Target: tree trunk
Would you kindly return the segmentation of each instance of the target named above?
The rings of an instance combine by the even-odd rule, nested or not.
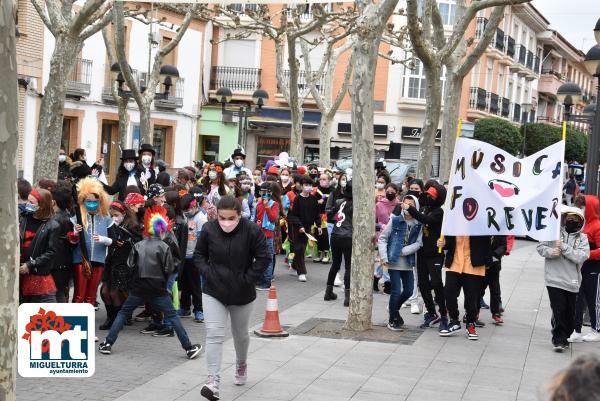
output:
[[[359,23],[357,39],[354,47],[355,57],[352,94],[352,145],[353,175],[352,179],[353,193],[353,230],[352,247],[351,294],[349,310],[345,328],[356,331],[363,331],[371,329],[372,321],[374,246],[375,208],[374,185],[375,181],[374,156],[373,107],[375,74],[382,31],[384,26],[377,15],[364,16]],[[367,10],[374,13],[377,8],[371,7]]]
[[[327,168],[331,168],[330,150],[331,152],[331,127],[333,120],[333,115],[328,114],[321,114],[321,121],[319,127],[319,163],[321,167]]]
[[[153,136],[151,130],[151,102],[145,102],[141,104],[138,104],[139,108],[140,118],[140,144],[153,144]]]
[[[41,179],[49,179],[56,180],[58,173],[58,162],[57,157],[60,147],[62,132],[64,105],[66,98],[67,80],[73,69],[78,54],[83,44],[66,36],[57,36],[55,47],[50,64],[49,80],[45,88],[41,106],[38,125],[36,153],[33,176],[35,184]]]
[[[426,99],[427,99],[424,124],[422,128],[421,135],[419,153],[419,158],[417,168],[417,176],[424,180],[429,180],[432,168],[432,164],[433,148],[435,144],[435,138],[439,124],[441,104],[441,87],[442,85],[440,80],[442,69],[440,64],[436,62],[432,65],[428,67],[424,66],[426,81]]]
[[[127,134],[128,122],[128,115],[127,111],[128,103],[129,98],[121,98],[117,97],[118,112],[119,120],[119,134],[120,146],[121,150],[128,148]]]
[[[288,37],[287,43],[288,53],[289,77],[288,91],[289,93],[289,104],[291,116],[291,127],[290,150],[289,154],[291,158],[296,158],[299,164],[303,164],[304,160],[303,155],[302,121],[303,117],[303,106],[300,102],[299,88],[298,81],[300,68],[299,63],[296,57],[296,40],[292,38]]]
[[[0,176],[0,205],[0,240],[4,245],[0,249],[0,401],[16,401],[17,310],[18,304],[17,279],[18,275],[19,231],[17,215],[17,174],[18,110],[16,98],[18,95],[15,38],[15,24],[14,20],[16,1],[0,1],[0,34],[3,50],[0,60],[0,119],[0,168],[2,172]]]
[[[446,182],[449,178],[451,166],[451,161],[453,153],[456,135],[459,115],[459,111],[463,82],[463,78],[458,76],[455,72],[448,69],[447,71],[444,98],[444,107],[442,127],[442,133],[440,155],[440,172],[439,177],[441,182]]]

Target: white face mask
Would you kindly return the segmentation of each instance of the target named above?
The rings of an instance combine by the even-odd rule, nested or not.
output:
[[[289,184],[290,178],[289,176],[281,176],[281,182],[285,185]]]
[[[345,188],[347,183],[347,181],[345,180],[341,180],[340,182],[340,186],[343,188]]]
[[[146,166],[150,165],[152,160],[152,156],[146,155],[145,155],[141,157],[142,163]]]
[[[120,225],[123,221],[124,220],[124,216],[122,215],[118,216],[113,216],[113,221],[116,225]]]
[[[383,189],[385,188],[385,184],[383,183],[376,183],[376,188],[379,189]]]
[[[236,159],[234,163],[237,168],[239,168],[243,167],[244,163],[245,162],[241,159]]]
[[[215,171],[209,171],[208,176],[211,181],[216,179],[217,177],[217,172]]]
[[[135,165],[135,163],[131,162],[126,162],[128,163],[124,163],[124,165],[123,165],[126,170],[130,172],[134,169]]]
[[[59,155],[58,158],[59,162],[65,162],[66,160],[66,155]]]

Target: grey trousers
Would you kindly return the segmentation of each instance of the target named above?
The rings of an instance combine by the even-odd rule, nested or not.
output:
[[[248,304],[239,306],[235,305],[226,306],[211,296],[203,293],[202,298],[204,313],[204,322],[206,329],[206,357],[208,374],[218,380],[222,362],[222,348],[225,337],[225,329],[228,317],[230,314],[231,324],[231,328],[236,354],[236,362],[241,363],[246,363],[250,339],[249,336],[249,324],[254,302]]]

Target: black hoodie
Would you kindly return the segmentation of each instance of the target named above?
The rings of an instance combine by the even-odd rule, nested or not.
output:
[[[422,239],[424,244],[418,252],[418,257],[443,257],[443,253],[439,253],[437,242],[441,235],[441,230],[443,218],[443,206],[446,196],[446,189],[441,185],[438,184],[434,186],[438,194],[437,199],[433,199],[426,195],[429,202],[425,202],[422,212],[411,206],[408,210],[411,215],[418,221],[424,225]]]

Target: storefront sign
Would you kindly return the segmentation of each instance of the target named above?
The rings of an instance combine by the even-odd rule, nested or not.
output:
[[[421,132],[422,128],[418,127],[402,127],[401,133],[401,137],[403,138],[412,139],[420,139],[421,137]],[[436,140],[440,140],[441,138],[441,129],[438,129],[436,135]]]

